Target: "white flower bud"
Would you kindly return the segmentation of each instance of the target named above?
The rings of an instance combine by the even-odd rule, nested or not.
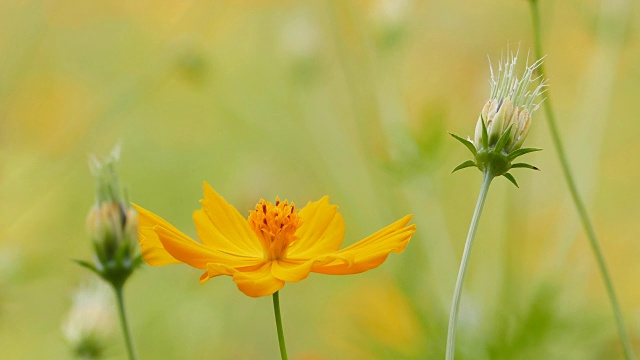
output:
[[[498,103],[499,108],[497,112],[492,119],[490,117],[491,126],[491,130],[488,129],[489,133],[489,144],[494,145],[498,140],[508,125],[508,121],[511,117],[513,112],[513,104],[509,98],[506,98]]]
[[[100,358],[102,353],[114,331],[114,320],[116,317],[112,296],[108,287],[96,281],[83,286],[75,293],[72,302],[72,306],[61,327],[65,339],[71,347],[75,356],[82,359],[96,359]]]
[[[484,106],[481,113],[481,116],[479,116],[476,126],[475,132],[474,141],[476,148],[480,147],[482,142],[481,137],[482,139],[482,122],[484,118],[485,126],[488,124],[486,122],[488,118],[489,110],[491,106],[491,101],[487,101]]]
[[[534,77],[533,73],[540,66],[542,59],[527,66],[521,78],[517,77],[515,70],[518,54],[512,54],[501,61],[496,75],[491,67],[491,77],[490,82],[491,88],[489,100],[485,104],[481,113],[487,127],[489,148],[495,146],[501,136],[511,124],[512,126],[507,143],[504,149],[508,152],[515,150],[521,147],[527,134],[533,112],[538,108],[539,104],[535,102],[545,90],[546,82]],[[482,126],[479,122],[476,126],[474,142],[477,148],[481,145]],[[539,82],[533,90],[529,90],[532,83]]]
[[[516,123],[514,127],[514,134],[511,139],[511,143],[507,145],[509,152],[515,150],[519,149],[523,144],[527,136],[531,122],[531,116],[529,112],[524,108],[519,115]]]

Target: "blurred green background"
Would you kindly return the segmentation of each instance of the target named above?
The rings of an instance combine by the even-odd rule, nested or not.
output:
[[[92,275],[69,260],[91,258],[91,247],[85,231],[85,217],[93,201],[93,181],[87,166],[87,154],[105,155],[118,142],[122,143],[121,177],[132,199],[195,237],[191,214],[197,208],[205,180],[244,214],[260,199],[288,198],[301,206],[326,194],[339,206],[347,224],[346,245],[356,241],[410,212],[419,230],[403,254],[390,256],[384,266],[361,275],[340,277],[313,274],[305,281],[289,284],[280,292],[289,353],[293,359],[418,358],[441,359],[444,355],[448,310],[464,240],[482,178],[477,170],[449,174],[469,153],[446,133],[472,134],[489,89],[487,54],[496,62],[507,43],[525,55],[533,45],[528,1],[498,0],[466,2],[392,0],[330,1],[51,1],[0,1],[0,359],[67,359],[71,353],[60,331],[74,289]],[[492,186],[475,244],[463,298],[458,339],[458,359],[622,359],[612,313],[594,260],[570,198],[551,142],[543,111],[536,112],[527,145],[546,149],[527,156],[542,172],[518,171],[519,190],[501,178]],[[640,10],[632,0],[540,1],[550,88],[572,166],[602,242],[636,352],[640,352],[640,190],[639,134],[640,92]],[[154,268],[145,265],[127,284],[126,301],[139,359],[276,359],[278,352],[271,298],[246,298],[226,276],[199,286],[200,271],[181,264]],[[119,331],[114,333],[107,353],[109,359],[126,359]]]

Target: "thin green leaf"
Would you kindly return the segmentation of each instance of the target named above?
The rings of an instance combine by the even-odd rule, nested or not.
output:
[[[522,148],[512,152],[508,155],[508,159],[511,160],[528,153],[533,152],[541,151],[543,149],[533,148]]]
[[[102,276],[101,274],[96,267],[92,264],[86,261],[74,259],[71,260],[73,261],[79,265],[88,269],[92,271],[97,274],[97,275]]]
[[[488,149],[489,140],[488,133],[486,126],[485,121],[482,115],[481,114],[482,126],[482,142],[484,149]]]
[[[458,165],[452,172],[452,173],[457,171],[468,167],[472,167],[476,166],[475,162],[471,160],[468,160]]]
[[[477,151],[473,143],[468,140],[467,140],[452,133],[449,133],[449,134],[464,145],[472,152],[474,156],[477,154]]]
[[[540,171],[540,169],[535,166],[529,164],[523,163],[516,163],[511,166],[511,168],[525,168]]]
[[[508,126],[508,127],[502,134],[499,139],[495,147],[495,151],[498,152],[502,151],[502,150],[510,138],[511,128],[512,130],[513,124],[513,123]]]
[[[520,188],[519,187],[515,178],[509,173],[505,173],[503,176],[505,177],[518,188]]]

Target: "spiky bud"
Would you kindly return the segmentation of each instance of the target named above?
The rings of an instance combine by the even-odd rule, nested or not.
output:
[[[540,76],[534,78],[534,72],[543,63],[541,58],[529,66],[528,62],[520,79],[515,73],[518,54],[510,54],[507,49],[507,56],[499,62],[497,75],[490,63],[490,95],[483,107],[477,121],[473,141],[469,138],[465,139],[452,134],[455,138],[463,143],[474,154],[474,160],[465,161],[453,170],[455,171],[464,168],[473,166],[492,176],[504,176],[517,186],[515,179],[508,171],[512,168],[525,168],[538,169],[532,165],[520,163],[512,164],[513,160],[517,157],[539,149],[521,149],[527,135],[532,119],[532,115],[539,107],[541,102],[540,97],[544,92],[547,84]]]

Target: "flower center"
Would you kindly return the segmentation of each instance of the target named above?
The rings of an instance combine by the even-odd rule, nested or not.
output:
[[[302,219],[295,210],[294,203],[288,204],[287,199],[282,203],[277,197],[275,205],[262,199],[257,204],[255,210],[250,211],[248,222],[251,228],[261,242],[265,253],[265,258],[271,260],[284,259],[289,245],[298,239],[295,234],[297,230],[302,224]]]

